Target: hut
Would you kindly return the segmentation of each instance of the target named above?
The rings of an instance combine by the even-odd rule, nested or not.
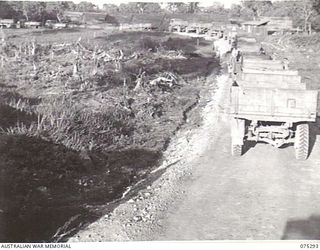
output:
[[[265,36],[268,34],[267,25],[269,22],[269,20],[257,20],[253,21],[249,21],[242,23],[242,29],[246,31],[248,33],[250,33],[254,35],[261,36]]]

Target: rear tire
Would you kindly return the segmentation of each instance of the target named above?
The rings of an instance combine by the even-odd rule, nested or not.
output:
[[[306,124],[301,124],[297,125],[296,131],[295,134],[295,141],[294,145],[295,149],[295,153],[296,159],[301,160],[305,160],[308,158],[309,150],[309,128],[308,124],[304,123]]]
[[[240,157],[242,154],[242,150],[243,146],[241,145],[236,145],[232,144],[231,150],[232,156],[236,157]]]

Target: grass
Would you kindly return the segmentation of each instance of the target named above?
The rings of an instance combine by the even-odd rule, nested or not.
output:
[[[24,99],[20,98],[16,99],[17,98],[11,98],[7,103],[7,105],[17,110],[26,112],[28,114],[32,114],[33,112],[32,108],[31,107],[30,100],[28,99]]]
[[[97,150],[109,147],[114,144],[118,143],[120,138],[128,138],[133,128],[133,125],[129,123],[127,114],[119,112],[118,110],[95,113],[81,110],[80,106],[74,105],[70,100],[63,98],[38,107],[38,118],[36,122],[33,122],[29,125],[19,122],[17,124],[6,129],[2,129],[2,132],[11,135],[26,135],[32,137],[39,137],[46,140],[50,140],[57,144],[61,144],[71,149],[78,151],[89,150]]]

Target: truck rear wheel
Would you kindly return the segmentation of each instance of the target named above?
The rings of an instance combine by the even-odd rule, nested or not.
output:
[[[304,123],[306,124],[301,124],[297,125],[296,131],[295,134],[295,141],[294,145],[295,149],[295,153],[296,159],[301,160],[306,160],[308,156],[309,150],[309,128],[308,124]]]
[[[232,146],[231,150],[232,156],[236,157],[240,157],[242,154],[242,147],[244,146],[240,145],[235,144],[237,145],[232,144]]]

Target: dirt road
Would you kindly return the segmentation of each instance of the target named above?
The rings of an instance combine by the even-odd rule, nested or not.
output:
[[[292,239],[320,239],[320,159],[319,124],[311,125],[311,154],[307,161],[295,161],[293,146],[278,149],[266,144],[258,144],[250,148],[241,158],[232,158],[230,152],[230,133],[228,109],[230,81],[225,74],[217,77],[216,84],[212,84],[212,79],[208,78],[208,90],[203,91],[211,94],[202,103],[204,107],[202,111],[203,123],[198,129],[185,130],[178,133],[165,154],[165,160],[158,172],[162,176],[146,188],[139,190],[113,211],[73,237],[70,241],[149,240],[269,240]]]

